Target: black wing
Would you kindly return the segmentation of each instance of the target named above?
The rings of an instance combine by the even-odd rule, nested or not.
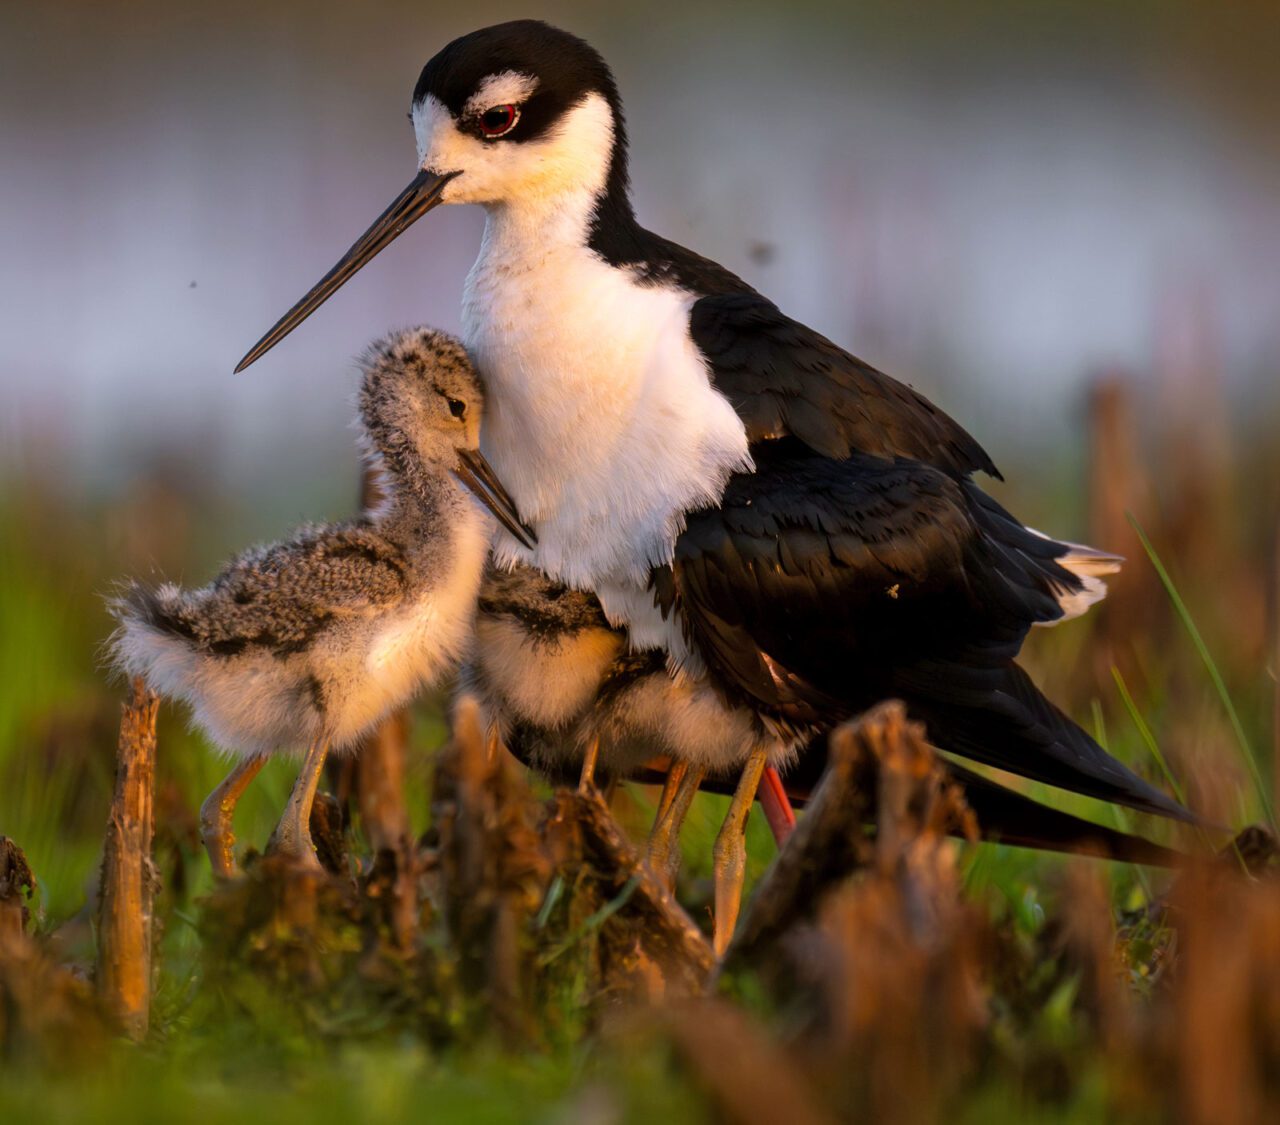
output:
[[[861,456],[833,462],[788,441],[757,449],[757,472],[733,477],[718,508],[692,513],[676,544],[673,564],[653,574],[658,605],[680,615],[684,629],[726,696],[794,727],[826,727],[888,698],[901,697],[938,746],[1050,784],[1173,816],[1186,816],[1179,806],[1121,765],[1043,697],[1013,661],[1031,625],[1061,617],[1060,596],[1079,589],[1079,580],[1055,562],[1067,548],[1028,531],[971,483],[917,462]]]
[[[1172,868],[1185,858],[1181,853],[1138,836],[1100,825],[1043,804],[952,761],[944,761],[945,768],[961,787],[967,804],[975,813],[981,838],[1014,846],[1061,852],[1091,854],[1111,860]]]
[[[816,451],[841,460],[853,451],[889,458],[907,457],[963,477],[979,471],[1000,477],[990,457],[962,427],[917,392],[866,364],[811,329],[782,314],[778,307],[720,264],[638,226],[628,208],[623,212],[597,216],[589,244],[610,264],[629,267],[643,283],[676,285],[698,296],[689,314],[691,337],[708,362],[715,385],[737,409],[752,442],[793,435]]]
[[[992,460],[971,435],[919,393],[864,363],[813,330],[784,315],[771,301],[750,291],[704,296],[692,305],[690,327],[692,338],[709,363],[714,383],[735,407],[752,442],[792,435],[817,452],[840,460],[855,452],[886,458],[904,457],[941,468],[954,475],[967,476],[979,470],[1000,477]]]

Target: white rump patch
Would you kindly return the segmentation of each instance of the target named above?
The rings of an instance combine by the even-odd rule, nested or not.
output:
[[[1124,562],[1123,557],[1085,545],[1053,539],[1069,549],[1067,553],[1055,561],[1083,582],[1082,590],[1062,593],[1057,600],[1064,615],[1056,621],[1036,623],[1042,626],[1053,626],[1080,616],[1107,596],[1107,587],[1102,578],[1119,572]],[[1053,538],[1033,528],[1027,529],[1044,540]]]

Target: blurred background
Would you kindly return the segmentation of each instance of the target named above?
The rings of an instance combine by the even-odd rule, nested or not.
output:
[[[1240,753],[1246,743],[1267,777],[1274,678],[1274,528],[1280,490],[1280,131],[1280,18],[1273,3],[1095,2],[684,4],[305,2],[203,4],[45,0],[0,12],[0,129],[5,207],[0,212],[0,569],[0,831],[21,838],[59,910],[79,903],[107,802],[118,690],[103,681],[94,654],[109,628],[100,597],[124,573],[201,581],[226,554],[301,519],[344,515],[354,507],[359,475],[349,425],[356,353],[386,328],[423,321],[453,330],[484,219],[478,210],[445,208],[397,243],[283,345],[241,377],[230,371],[247,347],[322,274],[413,174],[413,143],[405,112],[421,64],[453,36],[498,20],[535,14],[586,36],[612,63],[628,108],[636,202],[643,222],[737,270],[791,313],[932,396],[980,437],[1010,482],[992,489],[1030,523],[1128,554],[1131,564],[1100,614],[1030,645],[1027,659],[1075,714],[1146,760],[1145,741],[1117,695],[1116,668],[1156,737],[1227,820],[1256,815],[1262,800]],[[1125,516],[1131,511],[1149,532],[1217,659],[1239,715],[1234,724]],[[192,799],[218,772],[204,754],[171,753],[174,847],[193,848]],[[169,716],[169,746],[184,747],[179,717]],[[94,829],[78,850],[67,845],[80,822]]]
[[[174,452],[202,478],[259,499],[277,478],[306,483],[351,465],[346,420],[354,354],[386,327],[425,320],[452,329],[483,219],[477,208],[439,212],[338,297],[298,336],[241,379],[229,374],[240,354],[322,273],[410,177],[414,152],[405,112],[421,63],[452,37],[498,19],[537,14],[588,37],[614,66],[629,112],[636,198],[642,221],[738,270],[787,309],[878,365],[937,394],[979,433],[1001,462],[1067,443],[1085,381],[1102,367],[1127,367],[1158,397],[1183,394],[1189,377],[1221,382],[1232,404],[1271,405],[1280,341],[1280,85],[1274,5],[1233,5],[1231,18],[1190,2],[778,3],[600,5],[286,0],[272,4],[48,1],[6,8],[0,69],[4,188],[0,351],[8,463],[53,462],[78,486],[112,489],[148,459]]]

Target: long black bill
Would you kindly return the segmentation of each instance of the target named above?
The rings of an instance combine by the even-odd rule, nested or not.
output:
[[[322,279],[272,327],[270,331],[248,352],[235,368],[236,373],[242,371],[278,343],[317,309],[360,269],[415,222],[438,204],[445,184],[460,173],[454,172],[438,174],[422,170],[407,187]]]
[[[535,533],[520,517],[514,501],[487,461],[478,450],[460,450],[459,455],[461,463],[455,472],[459,479],[482,501],[509,532],[526,548],[532,549],[537,541]]]

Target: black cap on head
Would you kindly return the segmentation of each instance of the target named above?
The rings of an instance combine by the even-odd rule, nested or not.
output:
[[[435,55],[424,67],[413,92],[414,105],[430,94],[456,116],[486,77],[509,71],[537,78],[538,87],[522,108],[521,128],[513,133],[511,140],[533,140],[587,93],[598,92],[607,99],[621,128],[620,102],[612,75],[600,54],[584,40],[537,20],[517,20],[484,28],[454,40]]]

